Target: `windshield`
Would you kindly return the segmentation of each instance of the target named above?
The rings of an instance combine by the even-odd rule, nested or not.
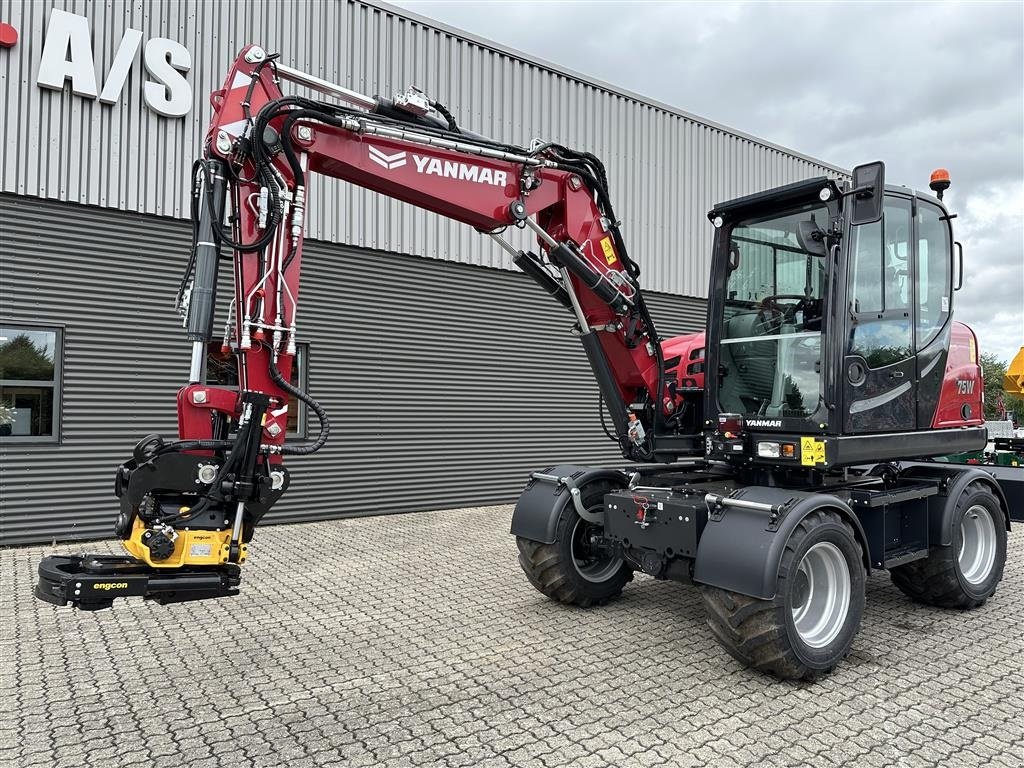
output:
[[[828,228],[828,210],[820,203],[789,211],[742,221],[732,228],[729,241],[729,265],[720,356],[723,373],[719,390],[719,405],[724,412],[740,413],[750,417],[808,417],[818,409],[821,395],[820,377],[822,300],[826,259],[803,248],[799,235],[800,222],[812,222],[820,229]],[[811,227],[804,225],[805,239]]]

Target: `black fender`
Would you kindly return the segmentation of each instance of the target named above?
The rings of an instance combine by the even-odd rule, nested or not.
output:
[[[1003,512],[1006,529],[1011,529],[1009,504],[1005,493],[999,482],[990,474],[979,467],[928,462],[928,463],[903,464],[900,474],[901,479],[921,480],[939,483],[939,494],[928,498],[929,528],[929,543],[933,545],[950,546],[953,540],[953,516],[960,497],[967,486],[972,483],[979,482],[990,488],[999,501]]]
[[[565,505],[573,503],[571,488],[582,488],[593,480],[608,479],[624,488],[629,484],[626,473],[617,469],[586,467],[569,464],[562,464],[532,473],[528,483],[518,499],[511,521],[511,533],[518,537],[546,544],[554,543],[557,521]],[[567,479],[569,483],[540,479],[535,475],[542,475]]]
[[[832,495],[756,486],[741,489],[733,493],[730,498],[775,505],[785,505],[785,510],[773,525],[769,512],[726,506],[721,515],[710,515],[698,545],[693,575],[695,582],[766,600],[775,597],[779,569],[785,546],[797,525],[815,509],[828,509],[837,512],[854,528],[856,538],[861,548],[865,569],[870,573],[870,560],[865,532],[858,518],[846,502]]]

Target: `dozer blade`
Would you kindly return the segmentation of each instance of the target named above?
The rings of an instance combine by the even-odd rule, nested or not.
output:
[[[35,597],[58,606],[71,605],[82,610],[93,611],[111,607],[116,597],[139,596],[164,604],[237,595],[240,581],[240,567],[231,564],[205,568],[159,569],[148,566],[132,557],[94,554],[46,556],[40,563],[38,570],[39,580],[35,589]]]

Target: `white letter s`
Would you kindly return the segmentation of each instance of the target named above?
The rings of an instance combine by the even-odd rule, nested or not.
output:
[[[165,38],[153,38],[146,43],[144,54],[144,61],[147,72],[159,82],[146,81],[144,88],[145,101],[150,108],[162,115],[169,117],[180,117],[188,113],[192,106],[192,90],[184,75],[191,69],[191,56],[185,47],[175,41]]]

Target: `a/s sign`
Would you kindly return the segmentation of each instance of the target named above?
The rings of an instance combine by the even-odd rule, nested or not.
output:
[[[47,25],[36,83],[40,86],[61,91],[69,78],[74,93],[85,97],[98,98],[102,103],[113,104],[118,101],[129,73],[137,58],[143,35],[140,30],[126,29],[100,89],[98,85],[89,21],[86,17],[54,8]],[[148,76],[143,85],[143,97],[149,108],[166,117],[182,117],[192,108],[192,89],[185,76],[191,67],[191,55],[182,44],[167,38],[152,38],[143,45],[143,62]]]

